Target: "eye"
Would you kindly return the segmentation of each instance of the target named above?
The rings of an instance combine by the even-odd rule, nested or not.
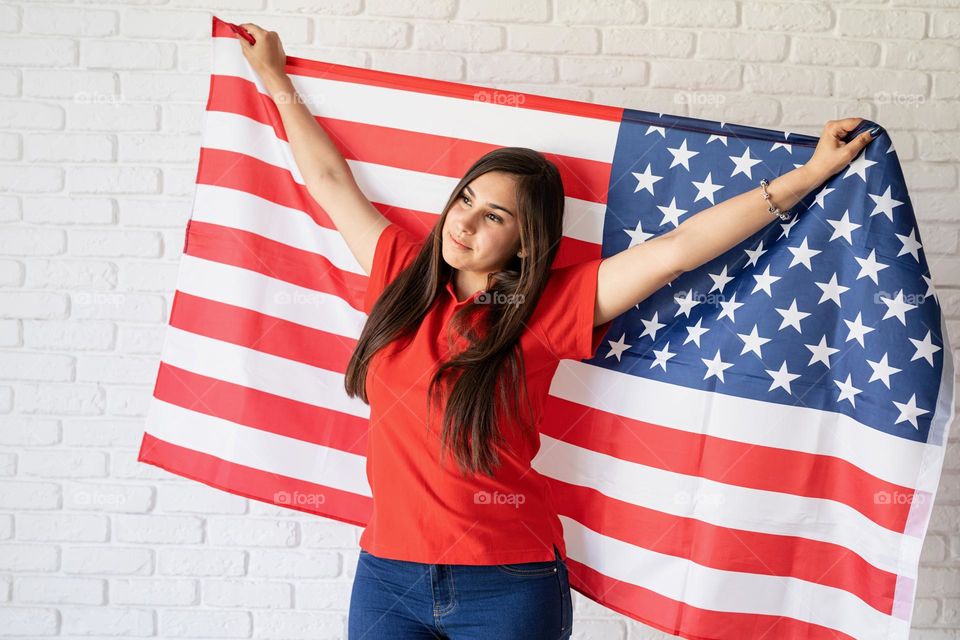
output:
[[[465,193],[461,193],[460,199],[467,205],[469,206],[469,197]],[[492,213],[488,213],[487,216],[492,216],[495,221],[499,223],[502,223],[502,218]]]

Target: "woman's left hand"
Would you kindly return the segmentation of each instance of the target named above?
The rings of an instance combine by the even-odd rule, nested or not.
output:
[[[875,138],[867,130],[849,142],[844,142],[843,138],[863,121],[863,118],[852,117],[840,120],[832,120],[827,122],[813,155],[804,166],[814,172],[820,179],[825,180],[844,168]]]

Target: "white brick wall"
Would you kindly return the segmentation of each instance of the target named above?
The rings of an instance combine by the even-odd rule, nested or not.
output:
[[[232,496],[135,462],[189,211],[208,70],[210,11],[232,22],[256,22],[280,33],[290,54],[583,100],[817,134],[825,120],[857,114],[885,124],[904,162],[927,253],[954,341],[960,341],[960,215],[957,204],[960,139],[960,0],[853,0],[832,3],[669,0],[119,0],[67,2],[4,2],[0,13],[0,637],[342,638],[360,530]],[[960,639],[960,433],[955,430],[923,557],[913,636],[920,640]],[[574,594],[577,637],[647,639],[667,637]]]

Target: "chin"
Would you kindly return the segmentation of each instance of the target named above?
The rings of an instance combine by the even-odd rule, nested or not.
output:
[[[445,263],[449,266],[455,268],[459,268],[459,262],[455,257],[451,257],[450,253],[446,247],[444,247],[441,252],[441,256]]]

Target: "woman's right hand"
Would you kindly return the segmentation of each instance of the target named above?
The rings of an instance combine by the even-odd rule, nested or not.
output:
[[[839,120],[831,120],[826,123],[813,155],[804,166],[814,173],[819,184],[825,181],[850,164],[869,143],[873,141],[880,128],[863,132],[848,142],[844,142],[843,138],[863,121],[861,117],[850,117]]]
[[[244,23],[239,26],[247,30],[255,38],[255,43],[251,45],[248,41],[239,34],[235,34],[240,42],[243,54],[252,67],[265,83],[281,79],[285,76],[286,55],[278,35],[275,31],[267,31],[252,23]]]

